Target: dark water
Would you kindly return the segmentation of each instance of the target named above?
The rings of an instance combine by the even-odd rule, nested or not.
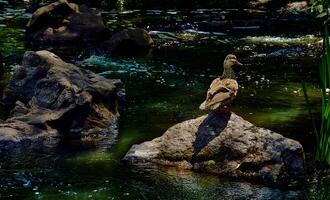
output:
[[[105,152],[96,150],[76,151],[62,155],[29,155],[1,158],[0,169],[0,199],[216,199],[326,199],[330,180],[326,174],[310,174],[299,187],[278,189],[239,181],[231,181],[208,175],[172,169],[147,169],[140,171],[121,165],[119,161],[132,145],[158,137],[168,128],[176,123],[202,115],[198,108],[212,79],[221,73],[221,65],[226,54],[234,52],[245,65],[236,69],[240,90],[232,108],[238,114],[255,124],[278,132],[288,137],[299,140],[304,146],[307,152],[312,152],[314,143],[309,119],[304,100],[301,83],[306,82],[312,103],[318,108],[320,96],[320,90],[318,86],[318,59],[313,47],[317,46],[320,39],[316,33],[294,34],[279,30],[276,34],[263,30],[235,32],[231,30],[223,32],[216,30],[209,32],[199,25],[199,22],[217,17],[219,11],[205,10],[181,14],[175,12],[151,11],[146,13],[130,14],[130,12],[120,15],[115,12],[104,12],[107,24],[115,30],[124,27],[137,26],[147,28],[162,39],[147,55],[131,57],[107,57],[100,52],[89,51],[78,56],[80,52],[67,56],[66,51],[50,48],[66,60],[110,78],[121,78],[126,85],[127,95],[127,107],[122,109],[119,140],[113,148]],[[30,16],[24,9],[10,8],[2,11],[0,18],[0,45],[5,57],[6,66],[11,69],[21,62],[21,57],[24,51],[29,49],[24,38],[24,26]]]

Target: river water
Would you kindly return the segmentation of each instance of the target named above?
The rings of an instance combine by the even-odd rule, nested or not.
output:
[[[239,22],[237,26],[224,28],[212,22],[223,15],[234,16],[235,10],[200,10],[181,12],[175,10],[168,12],[160,10],[150,10],[145,12],[137,11],[126,11],[120,14],[116,11],[104,11],[103,15],[108,26],[115,30],[125,27],[142,27],[148,29],[153,36],[157,38],[157,45],[146,55],[109,57],[93,48],[88,50],[48,47],[46,48],[58,54],[65,60],[110,78],[121,78],[125,84],[127,96],[127,106],[121,110],[120,133],[117,144],[107,151],[71,149],[60,155],[27,155],[1,158],[0,169],[0,199],[304,199],[323,199],[328,196],[330,178],[320,172],[308,176],[298,187],[274,188],[242,181],[235,181],[202,174],[172,169],[146,169],[142,171],[122,165],[120,160],[132,145],[158,137],[168,128],[176,123],[202,115],[198,108],[211,81],[221,73],[223,60],[227,53],[235,53],[244,65],[235,69],[240,87],[239,93],[232,107],[233,111],[255,124],[278,132],[286,136],[300,141],[308,153],[313,152],[314,138],[302,89],[302,82],[306,83],[311,102],[317,109],[320,99],[320,89],[318,85],[318,56],[315,49],[321,39],[318,33],[306,29],[305,31],[282,29],[262,28],[257,24]],[[2,10],[0,16],[0,42],[8,71],[0,82],[1,88],[6,84],[13,68],[20,63],[24,51],[37,48],[28,46],[24,38],[24,26],[31,15],[23,8],[8,7]],[[242,12],[258,17],[265,15],[263,11],[246,11]],[[2,119],[7,116],[3,108],[1,113]]]

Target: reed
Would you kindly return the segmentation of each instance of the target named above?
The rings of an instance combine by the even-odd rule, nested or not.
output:
[[[314,117],[312,115],[311,105],[308,97],[306,87],[303,83],[303,90],[305,95],[305,99],[309,109],[309,113],[313,124],[316,138],[316,144],[315,159],[320,162],[325,164],[330,165],[330,97],[328,99],[327,88],[330,88],[330,52],[329,35],[329,31],[328,27],[330,18],[329,17],[329,0],[323,0],[319,1],[315,0],[312,0],[313,7],[322,14],[318,16],[323,18],[323,45],[321,61],[320,72],[320,76],[322,95],[321,102],[322,100],[321,117],[321,123],[319,129],[316,128]]]

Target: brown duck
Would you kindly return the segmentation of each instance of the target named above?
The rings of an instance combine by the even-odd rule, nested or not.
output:
[[[232,68],[233,66],[238,65],[242,65],[237,59],[235,55],[231,54],[230,54],[226,56],[226,57],[223,64],[224,70],[222,76],[219,77],[213,80],[207,92],[206,100],[200,105],[200,109],[203,110],[220,110],[224,108],[229,104],[230,104],[235,97],[237,93],[238,89],[238,83],[237,83],[235,74]]]

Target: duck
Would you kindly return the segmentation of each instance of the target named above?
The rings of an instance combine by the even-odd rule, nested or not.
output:
[[[218,111],[225,110],[227,107],[234,99],[236,97],[239,86],[236,80],[236,76],[233,67],[238,65],[239,66],[244,65],[239,62],[236,56],[232,54],[228,54],[225,58],[223,65],[223,72],[221,76],[213,80],[207,92],[206,98],[204,102],[199,106],[200,110],[209,110]]]

